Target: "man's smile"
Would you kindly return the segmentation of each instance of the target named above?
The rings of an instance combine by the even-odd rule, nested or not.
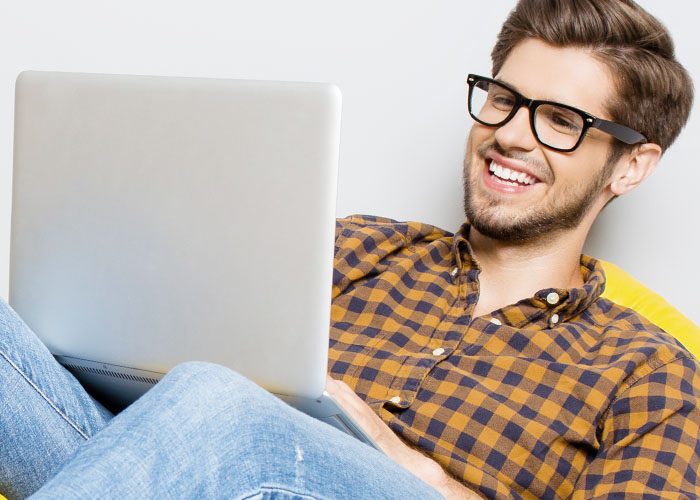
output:
[[[539,176],[530,168],[521,162],[501,155],[490,149],[484,156],[484,162],[483,181],[485,186],[490,189],[505,194],[517,194],[529,192],[538,184],[543,182]]]
[[[489,172],[495,177],[506,184],[515,186],[520,185],[533,185],[537,180],[524,172],[519,172],[516,170],[512,170],[499,164],[492,160],[490,161],[489,168]]]

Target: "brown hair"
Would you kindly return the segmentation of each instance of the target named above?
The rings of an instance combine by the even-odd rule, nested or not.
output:
[[[688,73],[675,58],[673,41],[663,24],[631,0],[520,0],[503,25],[491,55],[493,76],[497,75],[512,49],[520,42],[528,38],[537,38],[551,45],[561,47],[571,46],[591,49],[592,55],[608,66],[616,84],[616,97],[606,105],[613,120],[630,127],[645,135],[648,141],[660,145],[663,151],[670,146],[686,123],[693,102],[693,85]],[[621,154],[626,146],[618,141],[614,153]]]

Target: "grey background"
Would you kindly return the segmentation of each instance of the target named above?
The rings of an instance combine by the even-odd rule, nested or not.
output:
[[[338,214],[368,213],[429,222],[454,231],[461,222],[461,166],[465,139],[470,123],[465,112],[465,77],[468,72],[489,73],[489,52],[500,25],[515,2],[502,0],[488,2],[396,0],[295,0],[221,1],[143,0],[28,0],[0,2],[0,108],[0,295],[7,297],[12,154],[14,79],[24,69],[210,77],[270,79],[334,82],[343,90],[344,104]],[[686,130],[665,156],[655,174],[640,189],[613,203],[601,216],[587,246],[588,253],[614,261],[700,324],[700,298],[694,285],[700,280],[698,261],[700,198],[695,194],[700,178],[695,152],[700,130],[697,103]],[[645,0],[639,2],[667,25],[675,38],[678,56],[698,83],[700,79],[700,42],[696,23],[700,10],[698,3]]]

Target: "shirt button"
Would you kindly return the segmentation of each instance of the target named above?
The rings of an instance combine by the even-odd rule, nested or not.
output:
[[[560,299],[559,295],[555,292],[551,292],[547,295],[546,300],[549,304],[553,305],[558,303]]]
[[[490,322],[494,324],[499,326],[502,325],[502,322],[498,319],[494,317],[492,317],[491,319],[490,317]]]
[[[559,319],[559,315],[555,313],[551,316],[550,321],[553,325],[558,323],[560,318]]]
[[[399,396],[393,396],[389,401],[395,405],[399,405],[401,402],[401,397]]]
[[[457,276],[459,273],[459,269],[458,267],[454,267],[451,271],[450,274],[453,278]]]
[[[445,349],[443,348],[437,348],[433,350],[432,353],[435,356],[440,356],[444,354],[445,353]]]

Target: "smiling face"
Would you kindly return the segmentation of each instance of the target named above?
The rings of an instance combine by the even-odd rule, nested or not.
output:
[[[552,150],[538,143],[530,128],[528,108],[522,107],[509,123],[497,128],[474,123],[468,139],[465,160],[465,213],[472,226],[482,234],[501,241],[524,242],[537,240],[553,233],[577,228],[586,216],[602,209],[612,194],[605,190],[615,165],[608,160],[613,138],[598,130],[591,128],[576,151],[565,153]],[[529,98],[547,100],[567,104],[586,111],[600,118],[610,118],[604,107],[615,87],[606,67],[585,50],[577,48],[557,48],[535,39],[527,39],[513,49],[495,78],[511,86]]]

